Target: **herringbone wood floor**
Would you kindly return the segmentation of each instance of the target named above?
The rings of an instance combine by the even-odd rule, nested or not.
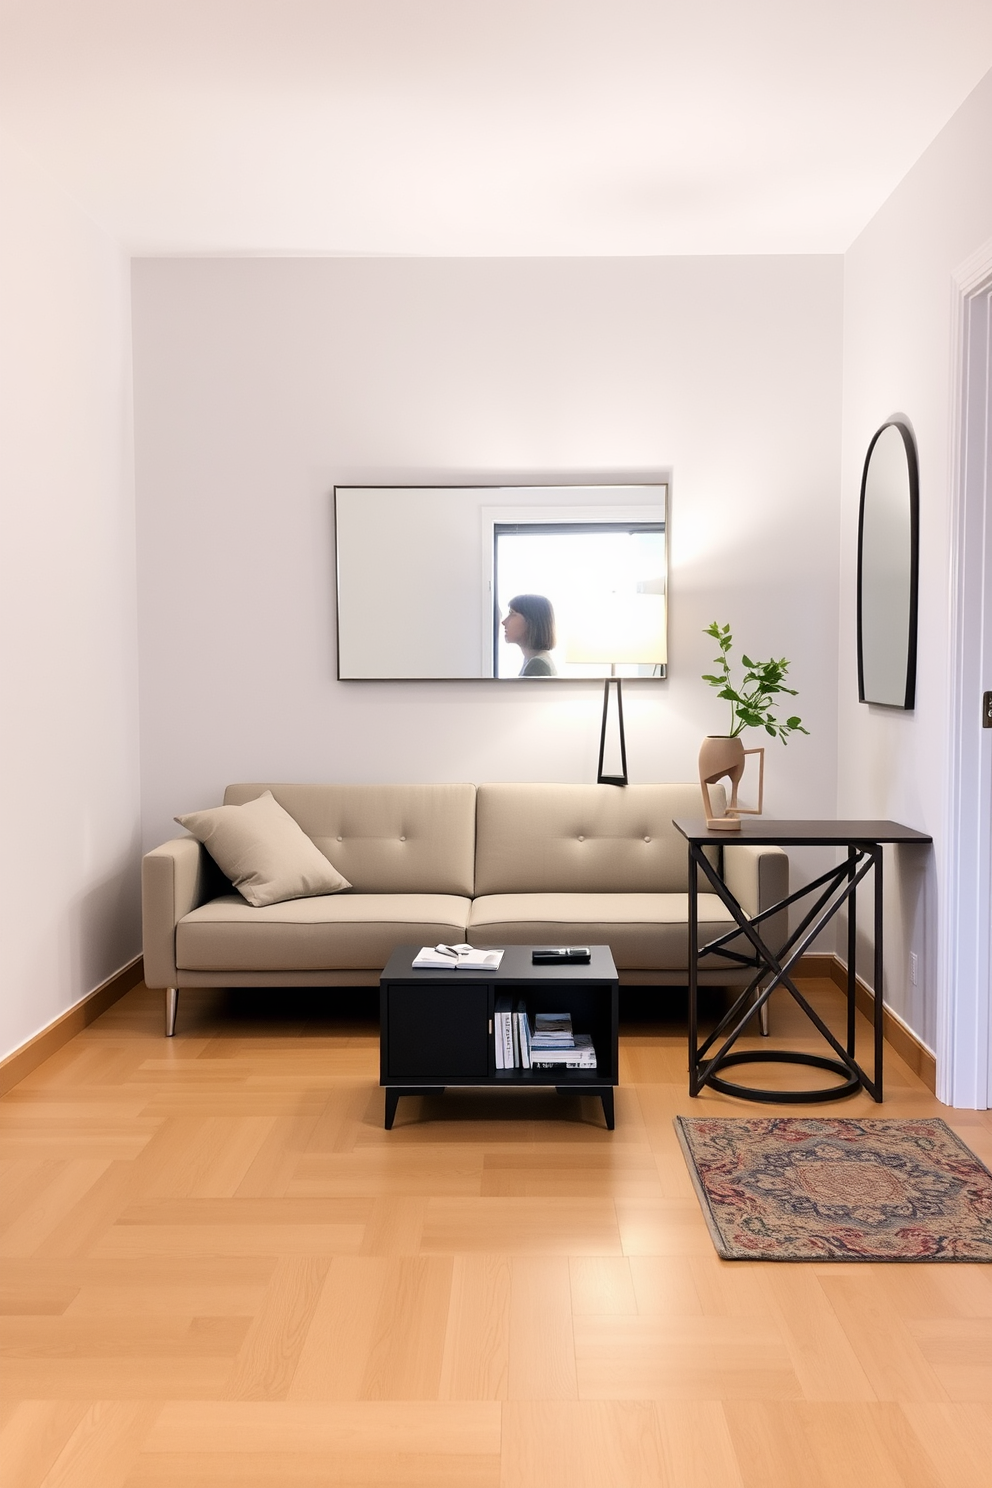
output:
[[[139,987],[0,1102],[2,1381],[0,1478],[5,1488],[306,1488],[310,1485],[620,1488],[820,1488],[864,1480],[879,1488],[981,1488],[992,1483],[992,1266],[737,1264],[716,1259],[672,1131],[675,1113],[757,1111],[714,1094],[688,1100],[682,1023],[624,1024],[615,1133],[604,1130],[599,1103],[477,1092],[401,1102],[394,1131],[383,1131],[374,1001],[330,1020],[284,995],[183,994],[178,1038],[162,1039],[160,998]],[[890,1051],[885,1106],[858,1097],[831,1108],[836,1114],[940,1114],[992,1166],[992,1116],[942,1108]],[[799,1025],[785,1005],[775,1010],[773,1042],[797,1043]],[[836,1007],[836,989],[809,983],[821,1007]]]

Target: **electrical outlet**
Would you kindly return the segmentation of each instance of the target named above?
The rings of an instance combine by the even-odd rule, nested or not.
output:
[[[911,952],[909,958],[910,980],[912,985],[918,985],[918,957],[915,952]]]

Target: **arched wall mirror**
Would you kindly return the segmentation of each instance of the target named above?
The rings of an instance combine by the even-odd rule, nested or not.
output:
[[[863,702],[911,710],[915,705],[919,547],[918,465],[913,434],[905,423],[894,419],[881,426],[868,447],[861,484],[858,550],[857,619],[859,699]]]

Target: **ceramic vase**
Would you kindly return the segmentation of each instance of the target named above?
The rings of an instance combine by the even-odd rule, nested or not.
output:
[[[740,736],[709,736],[703,740],[699,757],[699,772],[703,803],[707,826],[712,829],[731,831],[740,829],[740,816],[744,814],[761,814],[763,807],[763,789],[764,747],[745,750]],[[745,767],[746,756],[759,755],[758,804],[756,808],[741,807],[738,803],[738,789]],[[715,815],[708,787],[728,777],[731,782],[731,792],[725,815]]]

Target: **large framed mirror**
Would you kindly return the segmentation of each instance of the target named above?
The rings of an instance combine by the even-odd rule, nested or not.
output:
[[[861,486],[858,549],[857,618],[859,700],[863,702],[910,710],[915,707],[919,549],[919,500],[917,455],[912,432],[905,422],[893,418],[875,433],[866,455]]]
[[[338,677],[343,680],[431,679],[560,680],[605,677],[665,677],[667,671],[668,533],[667,484],[636,485],[335,487]]]

